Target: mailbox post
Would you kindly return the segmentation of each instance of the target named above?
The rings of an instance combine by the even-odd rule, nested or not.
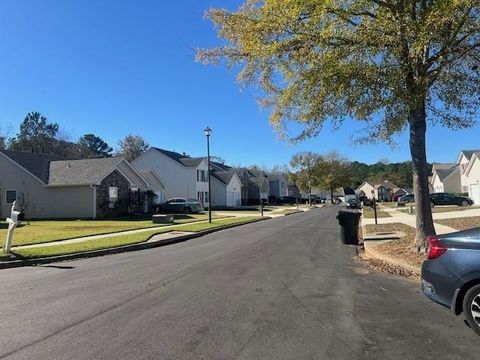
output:
[[[8,227],[7,236],[5,247],[5,252],[6,256],[11,254],[10,248],[11,250],[11,245],[13,237],[14,230],[15,230],[20,222],[24,220],[24,216],[23,212],[19,211],[16,206],[16,202],[15,200],[12,206],[10,218],[7,218]]]

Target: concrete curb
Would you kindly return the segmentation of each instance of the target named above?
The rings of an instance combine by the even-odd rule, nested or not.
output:
[[[135,251],[144,250],[174,244],[200,237],[223,230],[272,219],[268,217],[265,217],[244,223],[233,224],[227,225],[212,229],[206,230],[192,234],[180,236],[155,242],[148,242],[155,234],[148,239],[141,243],[116,247],[112,248],[90,251],[58,256],[20,260],[0,261],[0,270],[5,269],[29,266],[34,266],[51,263],[79,259],[103,256]]]

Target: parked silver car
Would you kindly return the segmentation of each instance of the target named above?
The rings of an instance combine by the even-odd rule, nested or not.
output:
[[[194,199],[177,198],[173,198],[166,201],[166,202],[160,205],[160,211],[167,213],[197,213],[204,210],[204,209],[200,202]]]

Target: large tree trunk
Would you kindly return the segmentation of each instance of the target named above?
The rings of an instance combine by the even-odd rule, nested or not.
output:
[[[416,229],[415,246],[418,252],[426,249],[426,236],[435,235],[435,230],[433,222],[429,192],[428,176],[429,176],[426,157],[426,148],[425,144],[426,130],[426,115],[424,102],[420,102],[415,108],[410,110],[409,116],[410,132],[410,141],[409,141],[412,160],[413,176],[413,184],[415,200],[416,216]]]

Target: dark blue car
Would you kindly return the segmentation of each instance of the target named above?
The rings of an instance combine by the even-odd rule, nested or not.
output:
[[[468,325],[480,336],[480,228],[467,230],[433,237],[429,237],[429,246],[428,259],[422,264],[422,289],[424,294],[432,300],[451,309],[456,316],[462,314]]]

